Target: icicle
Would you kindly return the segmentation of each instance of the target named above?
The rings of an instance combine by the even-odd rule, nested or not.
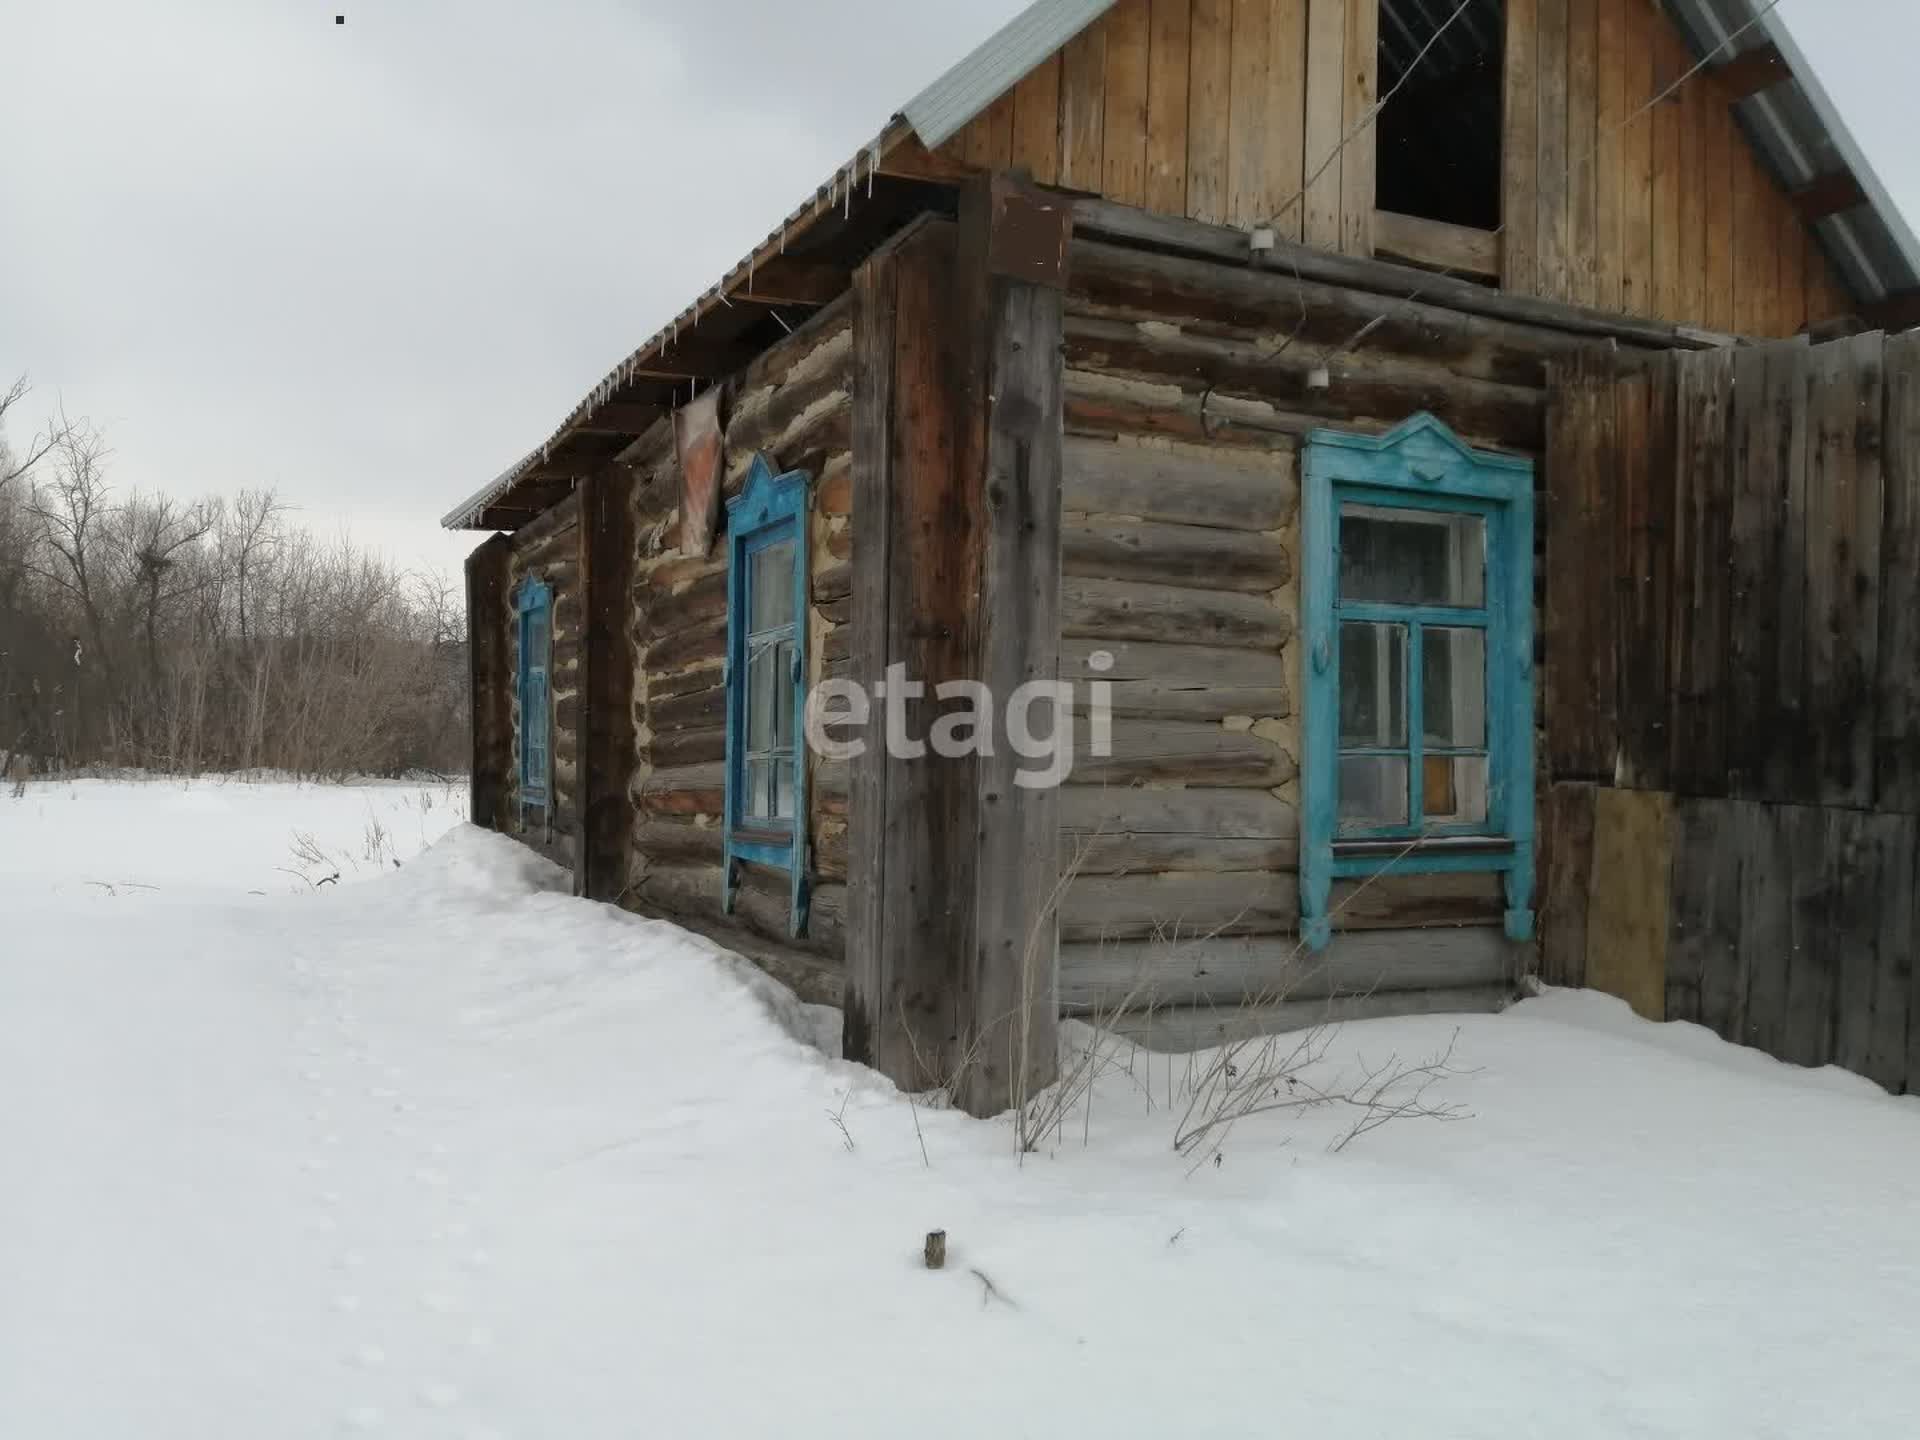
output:
[[[851,206],[854,188],[857,182],[857,158],[849,165],[849,175],[843,210],[843,219],[850,218]]]
[[[869,153],[868,198],[872,198],[881,154],[880,142],[876,138]]]

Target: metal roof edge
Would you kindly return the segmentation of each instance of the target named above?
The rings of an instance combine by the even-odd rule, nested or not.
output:
[[[1780,52],[1804,95],[1863,190],[1911,272],[1920,277],[1920,244],[1907,220],[1842,117],[1820,79],[1817,71],[1792,37],[1777,6],[1759,13],[1760,29]]]
[[[1111,9],[1118,0],[1036,0],[989,39],[939,77],[901,110],[924,146],[931,151],[949,139],[1054,52]]]

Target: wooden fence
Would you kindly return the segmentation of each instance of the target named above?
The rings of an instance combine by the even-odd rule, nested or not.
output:
[[[1891,338],[1875,333],[1813,347],[1803,342],[1667,357],[1641,374],[1590,369],[1563,375],[1550,412],[1544,617],[1546,792],[1543,797],[1542,968],[1548,983],[1591,986],[1623,996],[1647,1017],[1694,1021],[1798,1064],[1842,1064],[1896,1091],[1920,1090],[1920,973],[1914,964],[1920,851],[1920,333]]]

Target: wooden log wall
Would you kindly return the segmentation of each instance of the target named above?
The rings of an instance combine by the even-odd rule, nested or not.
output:
[[[1690,1020],[1799,1064],[1841,1063],[1895,1090],[1920,1088],[1920,985],[1915,968],[1916,826],[1920,826],[1920,625],[1914,617],[1920,558],[1920,335],[1868,335],[1817,347],[1789,344],[1676,359],[1651,375],[1620,381],[1603,372],[1571,371],[1555,402],[1549,463],[1546,732],[1550,772],[1543,885],[1543,973],[1550,982],[1606,989],[1651,1018]]]
[[[720,535],[704,555],[681,548],[680,481],[670,421],[662,420],[620,459],[632,477],[634,553],[630,624],[635,755],[631,789],[632,833],[625,903],[716,935],[769,969],[809,1000],[838,1003],[844,952],[847,800],[844,773],[811,760],[808,821],[816,883],[807,936],[789,941],[787,878],[750,866],[734,915],[723,914],[721,872],[725,742],[726,547]],[[813,476],[810,540],[812,579],[807,641],[812,683],[845,667],[851,551],[850,424],[852,390],[850,304],[844,300],[829,307],[730,381],[723,407],[725,496],[737,495],[755,452],[765,452],[778,470],[805,469]]]
[[[1369,297],[1284,276],[1081,241],[1075,244],[1067,314],[1061,678],[1075,685],[1075,767],[1062,795],[1061,993],[1068,1012],[1103,1017],[1153,1007],[1155,1021],[1120,1021],[1167,1048],[1217,1042],[1252,1015],[1264,1029],[1319,1022],[1339,996],[1342,1013],[1386,1013],[1405,1007],[1407,992],[1436,987],[1470,1010],[1511,992],[1522,958],[1499,931],[1503,905],[1497,878],[1399,876],[1340,888],[1336,943],[1323,957],[1298,951],[1298,581],[1298,458],[1302,436],[1321,423],[1383,430],[1424,407],[1485,442],[1529,450],[1541,442],[1548,361],[1586,353],[1586,341],[1418,306],[1379,325],[1324,392],[1305,383],[1322,344],[1342,344],[1377,314]],[[1112,755],[1090,754],[1091,680],[1112,685]]]
[[[466,568],[469,638],[472,745],[470,767],[470,817],[473,824],[503,832],[511,831],[509,806],[513,747],[512,695],[515,687],[511,664],[510,635],[514,627],[508,588],[512,545],[508,536],[494,535],[483,541],[468,557]]]
[[[1729,333],[1786,337],[1854,308],[1819,243],[1742,129],[1734,98],[1711,71],[1696,75],[1659,104],[1652,104],[1697,64],[1677,28],[1653,0],[1506,0],[1506,111],[1503,176],[1503,289]]]
[[[1088,192],[1167,214],[1248,227],[1272,222],[1283,237],[1353,254],[1373,254],[1374,147],[1360,143],[1340,151],[1340,141],[1372,107],[1377,66],[1377,0],[1121,0],[1115,7],[1041,65],[942,148],[950,158],[983,169],[1024,168],[1041,184]]]
[[[508,828],[567,870],[575,869],[579,823],[580,693],[583,619],[579,542],[578,496],[569,496],[512,536],[506,589],[507,675],[512,742],[507,784]],[[552,591],[552,648],[549,688],[552,711],[549,736],[552,771],[550,802],[544,824],[535,819],[522,831],[519,791],[521,722],[519,692],[519,632],[512,601],[524,580],[543,579]]]

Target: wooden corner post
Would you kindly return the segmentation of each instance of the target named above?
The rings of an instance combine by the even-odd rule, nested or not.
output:
[[[511,544],[505,535],[495,534],[472,550],[466,562],[471,733],[470,820],[475,826],[501,830],[509,786],[512,749],[511,692],[513,681],[510,667],[508,582]]]
[[[963,191],[959,225],[929,219],[906,232],[864,264],[855,281],[853,678],[873,700],[863,751],[850,762],[851,824],[845,1052],[911,1090],[945,1087],[973,1115],[999,1114],[1054,1080],[1057,1072],[1058,795],[1031,743],[1051,693],[1021,688],[1058,682],[1062,436],[1062,313],[1071,213],[1057,197],[998,174]],[[1058,704],[1059,745],[1071,745],[1071,705]]]
[[[582,670],[580,682],[578,833],[576,848],[576,882],[579,893],[590,899],[617,903],[625,891],[635,810],[629,789],[637,752],[633,704],[635,665],[629,618],[634,612],[635,530],[631,471],[610,464],[583,481],[579,517],[579,569],[582,592]]]

